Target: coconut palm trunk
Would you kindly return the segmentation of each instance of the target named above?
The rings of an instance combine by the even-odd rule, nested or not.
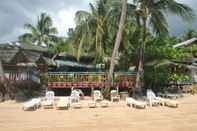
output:
[[[0,92],[2,96],[2,101],[4,101],[5,94],[6,92],[4,84],[4,73],[1,60],[0,61]]]
[[[112,79],[113,78],[113,74],[115,66],[115,63],[118,52],[122,38],[123,28],[124,30],[124,24],[126,19],[127,5],[127,0],[122,0],[122,7],[121,16],[119,24],[119,26],[116,38],[114,47],[111,60],[109,74],[109,79]]]
[[[143,18],[143,39],[142,43],[140,47],[139,57],[138,70],[136,77],[136,86],[135,84],[136,91],[135,89],[136,93],[141,94],[143,84],[144,70],[144,59],[145,45],[146,41],[147,29],[147,18]]]

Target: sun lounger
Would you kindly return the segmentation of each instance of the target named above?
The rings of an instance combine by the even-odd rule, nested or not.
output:
[[[177,101],[173,100],[166,100],[165,103],[166,106],[171,107],[177,108],[179,105],[179,103]]]
[[[71,107],[77,109],[81,108],[81,103],[79,102],[75,103],[73,103],[72,102]]]
[[[60,97],[58,101],[57,100],[56,109],[68,109],[69,105],[69,102],[68,98],[62,97]]]
[[[161,101],[158,99],[157,98],[155,94],[152,90],[148,89],[147,92],[147,98],[149,106],[156,106],[161,104]]]
[[[73,90],[71,93],[70,98],[72,104],[73,102],[76,103],[80,101],[80,94],[77,90]]]
[[[94,101],[99,102],[97,101],[102,101],[103,99],[103,97],[101,91],[97,90],[96,89],[93,93],[93,97]]]
[[[166,97],[172,99],[176,99],[182,97],[178,94],[168,93],[167,92]]]
[[[116,101],[120,101],[120,95],[119,95],[117,90],[112,90],[110,93],[110,98],[112,102]]]
[[[101,101],[100,104],[101,107],[105,108],[109,106],[109,103],[106,101]]]
[[[129,97],[127,98],[126,99],[126,104],[131,107],[131,106],[135,108],[138,108],[145,109],[147,104],[146,102],[138,101],[132,98],[133,97]]]
[[[46,100],[42,102],[42,105],[44,109],[48,109],[53,108],[54,102],[55,101],[50,100]]]
[[[148,97],[152,97],[148,99],[154,100],[159,102],[159,104],[164,106],[165,105],[171,107],[178,107],[178,105],[179,105],[177,101],[164,98],[158,97],[156,97],[155,93],[151,90],[149,90],[149,95],[152,95]],[[148,93],[147,94],[148,96]]]
[[[89,102],[88,103],[88,107],[91,108],[96,108],[96,102],[95,101],[91,101]]]
[[[169,93],[167,92],[163,93],[159,92],[157,95],[161,97],[170,98],[171,99],[175,99],[180,98],[184,96],[183,93]]]
[[[50,91],[46,92],[45,100],[42,102],[42,105],[44,109],[53,108],[54,103],[55,95],[53,91]]]
[[[24,103],[23,106],[23,110],[34,110],[38,109],[41,105],[41,99],[39,98],[35,98],[31,99],[31,100]]]

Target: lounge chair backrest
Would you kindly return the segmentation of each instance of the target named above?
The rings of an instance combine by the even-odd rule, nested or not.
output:
[[[46,94],[46,99],[49,100],[53,101],[55,97],[55,95],[53,91],[47,91]]]
[[[148,99],[152,99],[156,98],[156,96],[154,92],[152,90],[148,89],[147,92],[147,97]]]
[[[73,90],[71,93],[71,97],[79,97],[80,95],[80,94],[77,90]]]
[[[114,97],[118,96],[118,92],[115,90],[113,90],[110,92],[111,96],[112,97]]]
[[[34,103],[38,104],[41,103],[41,99],[39,98],[33,98],[31,101]]]
[[[101,91],[97,90],[95,90],[94,93],[94,98],[101,98],[102,96]]]
[[[80,100],[80,94],[77,90],[73,90],[71,93],[70,98],[71,103],[74,102],[79,102]]]

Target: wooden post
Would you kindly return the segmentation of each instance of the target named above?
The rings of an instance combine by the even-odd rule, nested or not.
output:
[[[91,97],[93,97],[94,89],[95,88],[91,87]]]

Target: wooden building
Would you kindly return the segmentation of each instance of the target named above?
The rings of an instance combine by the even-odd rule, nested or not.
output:
[[[32,81],[37,83],[41,83],[40,82],[39,74],[41,70],[40,69],[47,71],[47,65],[43,58],[44,57],[43,55],[46,50],[43,48],[31,45],[24,44],[16,42],[11,42],[13,43],[8,43],[0,44],[0,60],[2,64],[2,67],[4,72],[4,76],[10,81],[20,82],[21,81]]]
[[[195,37],[193,38],[192,38],[188,40],[177,44],[172,47],[175,48],[186,48],[192,51],[190,52],[193,56],[194,57],[189,60],[181,61],[180,61],[176,63],[180,63],[184,64],[187,69],[189,69],[190,74],[192,77],[194,83],[197,83],[197,38]]]
[[[91,90],[94,89],[99,89],[101,90],[107,87],[114,88],[124,89],[126,90],[129,88],[133,88],[135,84],[135,75],[137,75],[133,72],[115,72],[114,75],[112,82],[108,80],[108,70],[106,70],[104,64],[98,64],[96,65],[92,64],[94,59],[91,58],[86,56],[82,57],[81,61],[78,62],[75,57],[74,57],[70,55],[66,55],[64,56],[57,56],[54,60],[55,64],[56,62],[56,67],[52,69],[48,72],[48,88],[53,90],[58,94],[63,95],[62,91],[63,92],[65,92],[64,94],[69,95],[72,88],[73,89],[82,89],[85,94],[86,95],[90,95]],[[70,92],[68,93],[66,94],[66,92]]]

